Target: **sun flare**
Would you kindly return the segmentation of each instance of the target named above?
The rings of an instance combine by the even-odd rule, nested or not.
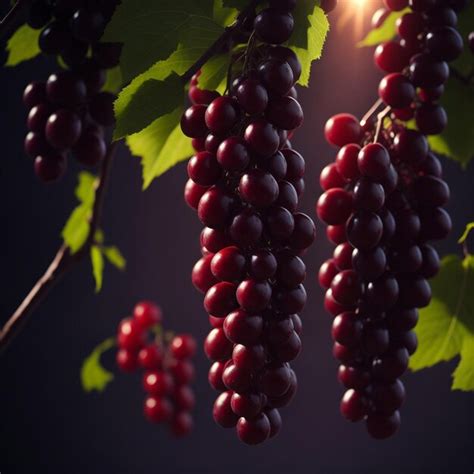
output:
[[[338,4],[338,8],[340,12],[340,16],[337,23],[337,28],[340,30],[345,29],[348,25],[352,24],[353,32],[355,36],[358,40],[361,39],[364,32],[364,23],[367,16],[372,14],[381,4],[380,0],[339,0]]]

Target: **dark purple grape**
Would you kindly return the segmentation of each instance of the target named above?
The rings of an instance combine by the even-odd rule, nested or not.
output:
[[[34,167],[35,173],[41,181],[48,183],[53,182],[59,179],[65,173],[66,165],[66,161],[65,156],[57,152],[51,152],[46,154],[37,156],[34,163]]]
[[[46,85],[47,98],[53,103],[62,106],[77,106],[85,101],[87,92],[85,83],[74,73],[70,71],[60,71],[49,76]]]
[[[82,123],[79,117],[73,112],[67,109],[59,109],[48,118],[45,129],[45,134],[48,141],[54,148],[61,150],[68,149],[74,146],[80,137],[82,129]]]
[[[287,41],[293,32],[294,24],[294,20],[291,14],[275,8],[268,8],[261,11],[256,17],[254,23],[255,32],[259,40],[263,41],[264,43],[277,44],[281,44]]]

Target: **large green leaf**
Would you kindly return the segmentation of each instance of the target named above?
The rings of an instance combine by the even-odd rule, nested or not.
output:
[[[441,103],[447,112],[448,118],[448,124],[446,128],[440,135],[432,136],[428,138],[431,148],[436,152],[445,155],[458,162],[465,167],[474,155],[474,121],[469,117],[472,117],[474,108],[474,87],[466,85],[457,79],[451,77],[448,82],[444,93],[441,99]]]
[[[180,119],[183,109],[179,108],[171,113],[156,120],[149,126],[140,132],[127,137],[127,143],[132,153],[142,158],[144,189],[148,187],[154,179],[162,174],[177,163],[187,158],[192,155],[193,151],[190,139],[184,136],[180,128]]]
[[[116,126],[114,132],[114,139],[119,139],[142,130],[156,119],[171,112],[184,103],[184,97],[183,84],[179,76],[172,74],[164,80],[149,79],[142,83],[138,89],[133,93],[129,93],[130,89],[128,88],[121,93],[115,104]]]
[[[121,91],[115,103],[115,111],[117,123],[127,123],[128,119],[124,115],[130,117],[129,108],[131,103],[136,103],[138,107],[134,107],[134,122],[137,126],[141,122],[141,127],[127,132],[128,134],[138,132],[161,116],[151,111],[161,106],[161,98],[156,101],[156,92],[168,86],[160,85],[160,81],[164,81],[173,74],[182,75],[187,71],[208,48],[215,38],[204,35],[197,35],[191,43],[180,43],[177,49],[166,59],[157,62],[147,70],[133,79],[130,84]],[[178,82],[174,79],[167,84],[174,90],[173,96],[177,101],[178,93]],[[114,133],[116,138],[123,135],[122,127]],[[182,84],[180,84],[181,95],[184,89]],[[175,108],[180,104],[176,103],[169,111]],[[145,107],[140,107],[143,102],[147,103]],[[220,33],[224,30],[220,27]],[[182,94],[180,101],[183,102]],[[145,86],[148,81],[149,86]]]
[[[223,26],[227,26],[231,24],[236,18],[238,14],[238,10],[232,6],[226,5],[223,3],[229,3],[222,0],[214,0],[214,4],[213,17],[215,21],[219,24]]]
[[[225,81],[229,67],[229,62],[230,60],[229,55],[223,54],[214,57],[205,64],[201,69],[201,73],[198,79],[198,84],[201,89],[216,90],[223,84],[225,85]]]
[[[27,25],[24,25],[18,28],[8,41],[7,48],[9,55],[5,66],[15,66],[22,62],[33,58],[40,54],[40,50],[38,44],[38,40],[41,30],[37,30],[33,29]]]
[[[308,47],[309,37],[309,30],[311,27],[311,21],[310,17],[314,14],[315,9],[320,4],[319,0],[298,0],[295,11],[293,12],[294,22],[294,29],[290,41],[293,46],[305,49]]]
[[[329,28],[329,23],[324,12],[319,6],[315,6],[312,12],[308,17],[309,26],[306,31],[308,36],[306,42],[302,46],[300,34],[292,35],[288,44],[295,52],[298,56],[302,65],[302,73],[298,83],[303,86],[308,86],[311,70],[311,63],[315,60],[320,58],[322,53],[323,47]]]
[[[374,46],[386,41],[388,41],[395,37],[397,33],[396,25],[396,21],[407,12],[410,10],[406,9],[401,11],[395,12],[391,12],[387,17],[382,25],[378,28],[372,29],[363,40],[361,40],[358,44],[359,47],[370,46]]]
[[[179,44],[190,46],[198,39],[206,38],[209,45],[220,35],[223,29],[213,19],[214,0],[123,0],[107,27],[104,37],[106,41],[115,41],[124,43],[121,60],[121,66],[125,84],[147,70],[158,61],[166,59],[176,51]]]
[[[241,11],[249,4],[250,0],[222,0],[223,6],[229,8],[234,8],[240,11]]]
[[[89,392],[95,390],[100,392],[104,390],[107,385],[114,379],[113,374],[105,369],[101,364],[100,359],[103,353],[115,346],[115,338],[108,338],[96,347],[88,357],[84,361],[82,365],[80,374],[82,387],[84,391]]]
[[[469,255],[462,260],[457,255],[450,255],[443,258],[440,272],[432,282],[433,297],[429,307],[420,310],[420,320],[416,328],[419,343],[417,351],[411,358],[410,364],[411,370],[419,370],[453,358],[457,355],[461,355],[461,361],[454,374],[452,389],[474,390],[474,359],[472,355],[474,348],[474,256]]]

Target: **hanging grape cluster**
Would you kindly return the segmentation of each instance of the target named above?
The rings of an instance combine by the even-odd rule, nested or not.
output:
[[[34,159],[34,170],[39,179],[45,182],[55,181],[63,175],[67,166],[66,156],[69,151],[84,166],[95,166],[105,157],[107,147],[103,129],[114,124],[113,102],[115,97],[112,93],[101,91],[106,81],[106,70],[118,66],[121,49],[121,44],[100,42],[105,26],[110,19],[118,2],[117,0],[36,0],[31,6],[27,22],[32,28],[41,29],[38,45],[44,54],[56,57],[63,67],[48,77],[46,81],[36,81],[29,84],[24,91],[23,100],[29,111],[27,122],[29,132],[25,139],[25,152]]]
[[[221,96],[217,92],[199,89],[197,75],[192,80],[189,95],[192,105],[183,115],[181,123],[183,132],[192,139],[196,154],[188,162],[189,179],[185,188],[185,200],[197,213],[205,227],[201,235],[202,258],[196,263],[192,273],[193,284],[205,295],[204,303],[212,328],[205,342],[205,352],[213,364],[209,372],[209,383],[221,393],[214,404],[213,416],[218,424],[227,428],[236,427],[239,438],[247,444],[256,444],[276,435],[281,425],[279,410],[290,402],[296,390],[296,376],[289,364],[301,351],[301,321],[298,315],[304,307],[306,294],[303,284],[306,271],[300,256],[312,243],[315,237],[314,224],[308,216],[297,211],[299,198],[303,192],[305,163],[301,155],[292,149],[288,139],[304,120],[294,86],[301,73],[301,66],[294,52],[281,45],[289,39],[294,27],[292,12],[297,2],[290,0],[273,0],[269,6],[243,23],[250,26],[250,37],[245,54],[233,64],[233,70],[239,67],[239,74],[231,74],[227,93]]]
[[[405,398],[405,389],[399,378],[408,368],[409,356],[417,349],[417,338],[413,331],[418,319],[417,309],[429,305],[432,291],[427,280],[438,272],[440,264],[438,254],[429,242],[446,238],[451,228],[451,219],[443,207],[449,200],[449,188],[443,180],[441,163],[429,148],[426,135],[439,134],[447,125],[447,114],[439,102],[450,72],[448,64],[459,56],[463,49],[463,40],[456,29],[457,14],[465,5],[464,0],[384,0],[388,9],[394,11],[411,8],[397,20],[398,39],[378,45],[374,57],[376,65],[387,74],[379,84],[380,105],[385,104],[386,108],[375,121],[370,114],[361,122],[349,114],[337,114],[326,123],[325,134],[328,142],[339,147],[335,161],[321,172],[320,182],[324,192],[317,204],[318,217],[328,224],[327,236],[336,246],[332,257],[320,267],[319,282],[326,291],[325,307],[334,318],[332,329],[334,357],[341,362],[337,378],[346,388],[340,407],[342,415],[350,421],[365,420],[368,433],[375,438],[385,438],[394,434],[400,426],[399,410]],[[387,13],[378,11],[373,22],[377,27]],[[416,130],[405,123],[413,119]]]
[[[133,317],[123,319],[118,326],[117,342],[119,349],[116,356],[117,365],[121,371],[129,373],[140,369],[144,370],[143,379],[143,387],[147,395],[144,404],[144,415],[152,423],[168,423],[171,432],[177,437],[186,436],[191,432],[193,425],[192,410],[195,404],[194,393],[190,385],[194,378],[194,367],[192,363],[192,359],[196,351],[196,342],[190,334],[180,334],[168,337],[166,333],[162,335],[162,314],[160,308],[153,303],[145,301],[137,304],[133,312]],[[149,337],[150,333],[155,336],[150,342]]]

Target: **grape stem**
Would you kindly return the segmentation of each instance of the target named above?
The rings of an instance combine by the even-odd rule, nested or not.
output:
[[[31,4],[33,3],[33,0],[17,0],[5,16],[0,22],[0,40],[10,35],[21,25],[25,22],[27,13]]]
[[[391,107],[387,106],[385,109],[380,112],[377,116],[377,124],[373,142],[375,143],[378,141],[382,128],[384,119],[389,115],[391,111]]]
[[[226,27],[224,31],[204,53],[181,77],[184,83],[188,83],[191,79],[193,75],[197,73],[211,58],[223,50],[228,44],[231,39],[234,32],[240,29],[247,18],[251,15],[262,0],[252,0],[239,14],[234,23]]]
[[[363,123],[367,121],[377,110],[383,103],[383,100],[379,98],[370,108],[367,112],[363,117],[360,122]]]
[[[82,248],[74,254],[71,254],[70,249],[64,244],[60,247],[50,265],[2,328],[0,332],[0,353],[4,351],[12,340],[22,329],[28,318],[44,299],[55,285],[63,278],[66,273],[86,256],[88,255],[91,247],[94,243],[94,238],[100,224],[105,193],[112,161],[117,147],[117,143],[112,143],[109,147],[106,155],[102,163],[95,191],[95,198],[90,223],[89,231],[85,242]]]

